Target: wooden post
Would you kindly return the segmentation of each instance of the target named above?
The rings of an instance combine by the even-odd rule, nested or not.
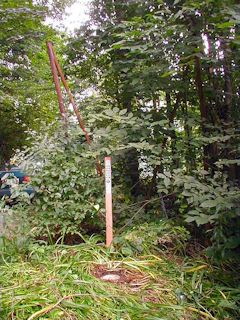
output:
[[[113,238],[113,228],[112,209],[112,183],[111,164],[111,157],[105,157],[105,197],[106,217],[106,246],[110,248]]]

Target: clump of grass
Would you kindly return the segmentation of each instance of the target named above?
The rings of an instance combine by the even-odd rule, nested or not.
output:
[[[240,279],[239,270],[233,270],[228,266],[224,266],[228,268],[211,265],[205,261],[199,261],[195,260],[193,261],[189,261],[185,264],[181,275],[184,289],[188,294],[188,299],[195,303],[197,307],[203,310],[210,310],[214,313],[216,318],[225,320],[234,319],[240,319]]]
[[[138,225],[137,224],[130,229],[132,230],[122,230],[123,232],[117,234],[114,239],[114,244],[117,249],[123,254],[129,255],[148,253],[149,251],[162,252],[164,251],[173,253],[174,254],[178,253],[185,254],[187,241],[190,237],[189,232],[185,228],[180,226],[176,226],[173,221],[164,219],[157,222],[145,223]]]
[[[101,319],[111,320],[122,319],[174,320],[209,319],[236,319],[237,310],[228,307],[237,299],[237,291],[224,289],[215,277],[214,284],[211,280],[215,270],[205,262],[199,261],[194,261],[179,265],[163,256],[157,256],[150,253],[132,258],[120,255],[113,249],[106,249],[104,245],[98,244],[100,238],[92,237],[84,243],[73,247],[63,245],[47,246],[31,244],[24,250],[19,251],[15,250],[15,258],[11,257],[10,252],[2,254],[2,264],[0,270],[1,304],[1,319],[31,320],[36,319],[67,319],[71,320],[82,319],[96,320]],[[133,290],[128,284],[120,284],[105,282],[95,276],[92,271],[94,267],[102,265],[111,270],[120,268],[129,272],[143,275],[147,280],[139,286],[137,290]],[[226,306],[221,302],[220,298],[224,300]]]
[[[3,319],[38,319],[44,317],[51,319],[156,319],[164,318],[169,319],[183,319],[186,308],[178,304],[174,291],[176,285],[174,281],[168,280],[166,289],[158,285],[158,279],[163,277],[163,272],[167,266],[166,262],[154,256],[142,257],[138,259],[126,258],[120,258],[114,252],[94,243],[94,238],[92,241],[74,247],[60,246],[32,246],[25,259],[21,259],[17,262],[9,263],[5,261],[1,268],[1,292],[2,296],[1,303]],[[136,292],[129,290],[122,286],[102,281],[92,275],[91,270],[93,265],[106,264],[110,269],[117,265],[132,271],[136,270],[147,275],[150,280],[146,285]],[[157,303],[149,301],[145,298],[150,289],[159,298]]]

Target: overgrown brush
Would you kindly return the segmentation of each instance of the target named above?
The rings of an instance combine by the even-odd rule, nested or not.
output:
[[[28,150],[18,155],[18,162],[31,177],[31,184],[35,190],[35,194],[32,199],[26,198],[18,198],[18,203],[12,208],[14,220],[19,222],[20,232],[27,234],[32,237],[44,240],[51,243],[67,239],[71,242],[74,242],[74,236],[79,239],[79,232],[94,232],[101,230],[101,216],[103,212],[104,182],[103,177],[98,177],[95,168],[96,158],[94,153],[89,146],[84,143],[84,139],[78,128],[71,126],[67,133],[61,128],[54,134],[39,137]],[[22,194],[19,192],[18,197]]]
[[[183,227],[174,225],[173,221],[168,220],[164,219],[157,222],[146,223],[146,222],[140,225],[136,224],[130,230],[128,229],[115,237],[114,242],[115,247],[123,254],[128,255],[135,255],[149,252],[149,251],[174,253],[182,254],[186,254],[186,246],[190,236],[188,231]]]
[[[203,233],[204,241],[209,244],[208,254],[216,260],[221,261],[231,259],[235,260],[240,248],[240,238],[239,201],[240,191],[238,186],[229,181],[226,175],[220,171],[216,171],[213,177],[209,172],[202,170],[196,170],[191,175],[186,173],[182,170],[177,169],[172,172],[166,172],[160,175],[159,192],[167,193],[174,193],[176,198],[177,208],[186,222],[198,227],[198,231]]]

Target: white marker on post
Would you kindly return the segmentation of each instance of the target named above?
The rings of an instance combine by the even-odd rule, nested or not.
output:
[[[106,245],[108,248],[111,244],[113,239],[113,228],[112,209],[112,182],[111,163],[111,157],[105,157],[105,197],[106,217]]]

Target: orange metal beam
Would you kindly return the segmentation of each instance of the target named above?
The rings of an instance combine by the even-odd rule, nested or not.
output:
[[[85,135],[86,140],[89,145],[91,144],[91,140],[89,135],[85,127],[84,122],[81,116],[78,108],[76,104],[67,82],[65,78],[59,63],[52,44],[51,42],[47,42],[48,51],[49,55],[50,62],[53,75],[56,89],[58,97],[60,111],[64,119],[66,120],[66,111],[63,102],[61,90],[58,75],[58,73],[60,77],[67,93],[69,97],[69,100],[72,105],[79,124],[81,128]],[[97,160],[96,164],[98,175],[102,176],[103,174],[101,164],[97,156]]]
[[[54,55],[53,51],[53,47],[51,42],[47,42],[47,46],[50,63],[52,73],[55,86],[57,94],[59,106],[59,109],[63,120],[66,126],[67,122],[66,110],[64,106],[62,94],[59,80],[58,75],[57,69],[56,67]]]
[[[54,50],[53,48],[53,52],[55,64],[58,72],[60,76],[67,93],[69,97],[70,102],[72,105],[77,118],[80,126],[85,135],[87,143],[90,144],[91,144],[91,140],[89,135],[87,131],[86,130],[84,123],[77,106],[75,102],[74,98],[70,90],[67,82],[65,78],[59,63],[56,55]]]

